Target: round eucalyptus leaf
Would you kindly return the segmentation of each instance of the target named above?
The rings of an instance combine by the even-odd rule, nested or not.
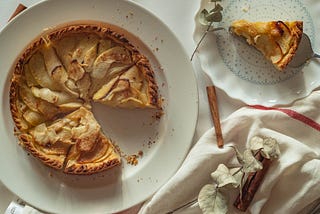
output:
[[[226,187],[224,186],[232,187],[236,188],[239,184],[231,172],[229,168],[228,168],[223,164],[219,164],[218,168],[213,173],[212,171],[211,176],[216,184],[219,186],[217,187]]]
[[[251,150],[248,149],[244,151],[243,156],[243,160],[244,162],[242,171],[245,173],[255,172],[261,170],[263,168],[262,163],[257,160],[253,155]]]
[[[228,210],[228,202],[226,197],[221,193],[217,187],[211,184],[206,184],[208,185],[203,186],[198,196],[198,200],[199,206],[203,213],[204,214],[226,214]]]
[[[206,18],[209,13],[206,9],[204,9],[200,12],[199,19],[199,23],[202,25],[206,26],[210,25],[210,22],[207,21],[207,18]]]

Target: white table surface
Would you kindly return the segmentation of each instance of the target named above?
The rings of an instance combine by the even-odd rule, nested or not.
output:
[[[195,25],[194,21],[194,17],[200,5],[200,0],[133,0],[151,11],[168,25],[182,43],[188,55],[191,56],[195,46],[193,39],[193,33]],[[195,143],[205,131],[212,127],[212,123],[207,101],[206,86],[211,84],[211,82],[201,70],[197,57],[195,57],[192,62],[198,83],[199,93],[199,114],[198,123],[194,138]],[[38,0],[0,0],[0,30],[4,27],[19,3],[21,3],[28,7],[40,1]],[[221,120],[227,117],[232,112],[245,105],[243,102],[230,98],[226,93],[219,89],[216,89],[217,93]],[[6,188],[0,181],[0,213],[4,213],[10,202],[18,198],[8,190]]]

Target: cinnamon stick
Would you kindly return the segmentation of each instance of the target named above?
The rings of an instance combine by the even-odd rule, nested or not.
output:
[[[215,129],[217,141],[217,145],[219,148],[223,148],[224,145],[220,122],[219,113],[217,102],[217,98],[215,88],[215,86],[210,86],[206,87],[209,105],[211,114]]]
[[[27,8],[27,7],[22,4],[19,4],[16,9],[12,15],[9,19],[8,21],[10,21],[12,19],[21,12]]]
[[[239,194],[234,203],[234,206],[239,210],[245,212],[249,206],[253,199],[255,194],[262,182],[270,166],[272,161],[263,157],[259,151],[256,158],[262,163],[263,167],[262,169],[254,173],[250,173],[242,189],[242,196]]]

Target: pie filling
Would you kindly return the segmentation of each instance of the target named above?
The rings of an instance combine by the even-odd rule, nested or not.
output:
[[[230,28],[233,33],[246,39],[247,43],[253,46],[259,50],[267,59],[271,61],[276,68],[281,71],[284,70],[289,63],[292,59],[297,49],[301,39],[303,30],[303,22],[299,21],[285,22],[281,21],[259,22],[249,22],[245,20],[237,20],[232,23]]]
[[[119,155],[109,139],[102,132],[100,126],[95,119],[91,111],[91,102],[98,102],[116,108],[152,108],[157,109],[161,108],[158,95],[158,90],[153,71],[147,58],[143,55],[123,36],[106,27],[95,25],[76,25],[58,29],[42,37],[30,45],[19,58],[14,69],[10,92],[10,106],[13,119],[19,132],[18,137],[22,146],[48,166],[58,169],[62,169],[65,173],[80,174],[92,174],[120,164],[121,160]]]
[[[20,135],[20,141],[25,143],[21,144],[30,151],[34,155],[44,161],[48,161],[47,158],[48,158],[55,162],[53,168],[60,169],[64,169],[64,172],[76,174],[91,174],[93,169],[96,171],[101,171],[116,165],[120,164],[121,160],[119,155],[109,139],[103,135],[100,126],[95,119],[92,113],[84,107],[80,107],[80,108],[69,114],[52,122],[51,124],[42,123],[28,130],[28,132]]]

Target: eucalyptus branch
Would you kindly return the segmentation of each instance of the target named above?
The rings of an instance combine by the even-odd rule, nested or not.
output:
[[[188,202],[185,204],[179,207],[174,209],[174,210],[168,212],[165,214],[172,214],[182,209],[193,205],[197,203],[197,198],[193,200],[189,202]]]
[[[190,58],[191,62],[193,58],[201,43],[209,31],[213,23],[213,20],[208,26],[206,30],[197,44],[197,45],[191,56],[191,60]]]
[[[190,58],[191,62],[193,58],[200,45],[204,39],[206,35],[210,32],[219,31],[217,30],[221,30],[225,29],[221,27],[211,29],[210,31],[210,29],[212,26],[213,22],[210,22],[210,23],[207,28],[206,30],[197,44],[197,45],[191,56],[191,60]]]
[[[195,49],[191,56],[191,60],[190,58],[191,62],[195,54],[206,35],[210,32],[212,32],[223,29],[224,28],[218,27],[219,28],[214,28],[210,30],[214,22],[221,22],[222,18],[222,13],[220,12],[224,9],[223,8],[219,3],[216,3],[222,1],[220,0],[211,0],[211,2],[214,2],[214,6],[213,9],[210,10],[204,9],[200,12],[199,18],[199,22],[203,25],[207,26],[207,27],[200,40],[197,44]]]
[[[242,167],[238,167],[240,168],[231,175],[234,176],[240,172],[241,170],[242,172],[243,166],[240,166]]]

